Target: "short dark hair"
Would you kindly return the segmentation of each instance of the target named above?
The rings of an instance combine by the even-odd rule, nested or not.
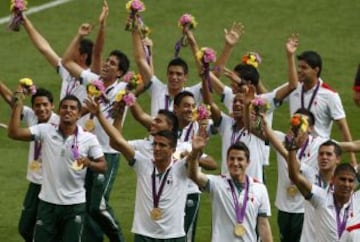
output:
[[[37,92],[33,95],[32,94],[31,101],[32,106],[34,103],[35,98],[38,97],[45,97],[47,98],[49,102],[53,104],[53,97],[52,93],[48,90],[43,88],[39,88],[35,91]]]
[[[171,111],[165,109],[161,109],[158,111],[158,115],[160,114],[165,116],[168,123],[168,124],[172,126],[172,132],[177,133],[179,129],[179,125],[178,120],[175,114]]]
[[[337,176],[340,172],[347,171],[348,171],[354,174],[354,178],[356,176],[356,172],[353,166],[348,163],[342,163],[340,164],[336,167],[334,172],[334,176]]]
[[[181,66],[183,68],[184,74],[188,74],[188,66],[185,60],[179,57],[177,57],[173,59],[168,63],[167,70],[169,70],[169,67],[172,66]]]
[[[340,157],[342,154],[342,150],[340,146],[335,141],[331,140],[328,140],[326,141],[320,145],[319,149],[324,146],[333,146],[334,148],[334,152],[337,157]]]
[[[80,41],[80,45],[79,50],[80,54],[87,54],[86,63],[87,66],[90,66],[92,61],[92,58],[93,44],[92,40],[85,38]]]
[[[170,147],[175,149],[177,145],[177,141],[178,137],[176,132],[170,131],[168,130],[165,130],[157,132],[154,136],[159,136],[164,137],[170,141]]]
[[[74,95],[66,95],[60,102],[59,107],[60,109],[64,101],[69,100],[75,101],[77,102],[77,106],[80,112],[82,109],[82,105],[79,99]]]
[[[301,60],[307,63],[310,67],[314,69],[314,68],[319,67],[318,77],[320,77],[320,76],[322,69],[322,61],[321,57],[317,52],[313,51],[309,50],[311,51],[305,51],[303,52],[299,55],[297,57],[298,60]]]
[[[309,124],[310,126],[314,126],[315,124],[315,117],[311,111],[305,108],[300,108],[295,111],[295,114],[299,114],[304,115],[308,117]]]
[[[126,54],[119,50],[114,50],[110,52],[109,56],[116,56],[118,60],[118,69],[122,71],[122,75],[118,77],[120,78],[128,72],[130,64],[130,62]]]
[[[252,85],[257,86],[259,82],[260,76],[259,72],[258,71],[254,66],[248,64],[244,64],[242,63],[235,66],[234,71],[238,73],[239,77],[243,80],[248,81],[250,81]]]
[[[187,97],[191,97],[195,99],[194,94],[188,91],[183,91],[179,93],[174,97],[174,105],[179,106],[183,98]]]
[[[229,155],[231,150],[235,150],[244,151],[248,162],[251,160],[249,160],[250,158],[250,153],[249,149],[246,144],[240,141],[239,141],[235,143],[230,146],[227,151],[227,159]]]

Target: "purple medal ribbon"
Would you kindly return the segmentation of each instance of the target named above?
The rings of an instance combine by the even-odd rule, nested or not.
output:
[[[75,78],[72,78],[71,83],[72,81],[72,85],[71,86],[69,82],[66,88],[66,95],[69,95],[73,93],[71,92],[75,89],[76,85],[76,81],[77,82]]]
[[[351,206],[351,204],[346,208],[345,209],[342,221],[341,222],[340,215],[341,208],[338,208],[335,203],[335,197],[333,197],[334,201],[336,216],[337,228],[338,238],[340,238],[342,234],[345,229],[348,217],[349,210]]]
[[[313,102],[314,102],[315,97],[319,89],[320,85],[320,80],[319,82],[318,80],[317,85],[311,97],[310,101],[308,105],[307,110],[310,110],[311,107]],[[304,101],[304,86],[302,86],[301,97],[301,107],[304,108],[305,108]]]
[[[169,173],[171,169],[171,167],[168,169],[167,170],[164,175],[160,182],[160,185],[158,193],[156,193],[156,182],[155,165],[153,170],[152,177],[152,188],[153,202],[153,206],[154,208],[158,208],[161,194],[162,194],[163,190],[165,184]]]
[[[240,207],[237,195],[236,194],[233,183],[232,184],[231,179],[228,179],[228,182],[230,186],[234,204],[235,209],[236,217],[237,222],[241,224],[244,220],[245,214],[246,209],[249,195],[249,180],[248,176],[246,176],[245,191],[242,207]]]
[[[307,139],[303,145],[302,146],[300,151],[298,155],[298,158],[301,162],[301,160],[304,155],[306,149],[309,143],[309,138],[307,138]]]
[[[238,142],[244,134],[245,130],[245,128],[243,128],[238,136],[236,138],[236,132],[234,131],[232,132],[231,143],[232,144],[234,144]]]
[[[184,138],[184,142],[187,142],[189,140],[191,131],[193,130],[193,126],[194,122],[192,122],[187,130],[186,134]]]
[[[41,150],[42,145],[40,141],[35,141],[34,144],[34,160],[38,160],[40,156]]]

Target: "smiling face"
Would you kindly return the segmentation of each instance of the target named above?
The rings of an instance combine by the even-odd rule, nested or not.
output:
[[[245,99],[245,95],[242,93],[238,93],[234,96],[233,103],[233,115],[234,119],[238,119],[242,117],[243,115],[243,111]]]
[[[59,110],[60,122],[60,123],[70,125],[75,124],[80,117],[81,114],[80,113],[81,110],[79,109],[78,102],[74,100],[63,100],[60,104]]]
[[[169,90],[180,92],[183,88],[184,87],[187,76],[182,66],[178,65],[170,65],[168,68],[167,72],[168,86]]]
[[[119,77],[122,75],[122,71],[120,70],[119,69],[119,59],[114,55],[110,55],[103,64],[101,71],[100,77],[102,78],[104,82],[113,82]]]
[[[174,152],[175,150],[172,146],[171,148],[170,140],[167,138],[163,136],[155,135],[154,137],[153,144],[153,148],[154,162],[159,164],[170,163],[172,155]]]
[[[52,113],[52,108],[53,110],[54,106],[49,100],[48,97],[44,96],[38,96],[33,99],[33,101],[32,108],[34,112],[38,119],[39,123],[43,123],[47,122],[50,118]]]
[[[227,158],[227,162],[228,168],[230,175],[233,179],[237,179],[237,177],[242,176],[244,175],[247,167],[249,163],[249,161],[246,155],[246,152],[242,150],[235,149],[231,149],[228,154]]]
[[[167,120],[166,116],[162,114],[158,114],[152,121],[150,128],[150,134],[153,135],[160,131],[167,130],[171,130],[172,128],[172,127]]]
[[[176,115],[179,121],[179,123],[181,123],[185,125],[189,124],[192,120],[192,112],[193,110],[196,106],[194,98],[191,96],[184,96],[181,100],[179,105],[174,105],[174,112]]]

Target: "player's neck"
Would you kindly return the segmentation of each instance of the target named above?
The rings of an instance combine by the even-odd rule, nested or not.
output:
[[[162,173],[165,172],[169,165],[170,165],[171,161],[171,156],[169,159],[162,161],[155,161],[155,163],[154,163],[156,168],[158,172]]]
[[[307,91],[313,88],[318,82],[318,78],[313,78],[315,79],[308,80],[303,82],[303,86],[305,91]]]
[[[67,137],[75,133],[75,132],[77,128],[76,122],[75,124],[67,124],[61,123],[60,122],[59,129],[61,133],[64,137]]]

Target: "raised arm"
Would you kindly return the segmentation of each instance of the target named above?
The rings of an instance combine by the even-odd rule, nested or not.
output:
[[[288,168],[289,173],[289,177],[292,181],[294,183],[305,198],[309,198],[311,194],[312,186],[311,182],[310,182],[301,174],[300,169],[300,163],[297,159],[296,155],[297,149],[291,148],[290,148],[288,152],[289,152]]]
[[[30,39],[33,44],[38,50],[46,59],[50,65],[56,68],[60,60],[60,58],[57,53],[53,50],[49,43],[37,30],[33,25],[31,21],[24,15],[23,16],[23,25]]]
[[[12,106],[12,97],[13,93],[4,83],[0,81],[0,94],[5,101],[8,105]]]
[[[204,76],[205,75],[201,75],[202,79],[202,87],[203,87],[202,91],[203,99],[204,103],[210,105],[211,109],[211,118],[213,119],[214,123],[214,124],[218,124],[221,118],[221,112],[219,108],[212,98],[212,94],[211,94],[209,89],[208,82]],[[210,76],[215,76],[214,74],[210,72]]]
[[[137,121],[144,127],[148,130],[150,130],[151,125],[152,121],[152,117],[144,111],[140,105],[136,102],[130,108],[130,110],[135,120]]]
[[[142,77],[144,82],[144,85],[146,88],[149,84],[153,75],[154,75],[153,68],[153,66],[148,64],[147,60],[146,55],[140,33],[139,27],[136,23],[134,30],[132,32],[132,39],[134,54],[134,60],[138,68],[139,72]]]
[[[217,59],[215,63],[214,73],[217,77],[221,76],[234,48],[243,34],[244,32],[244,27],[242,23],[235,23],[237,22],[233,23],[230,29],[224,29],[225,36],[225,40],[223,49],[221,53]]]
[[[80,26],[76,35],[70,44],[65,52],[62,60],[63,64],[72,76],[76,78],[80,78],[81,74],[84,70],[84,68],[79,65],[76,61],[76,55],[79,51],[80,43],[81,40],[91,32],[92,28],[91,24],[85,23]]]
[[[346,118],[341,118],[343,119],[335,120],[339,128],[339,130],[342,135],[342,141],[348,142],[352,141],[352,137],[348,125]],[[357,164],[357,162],[355,154],[351,152],[349,155],[350,155],[350,164],[355,167]]]
[[[197,52],[199,51],[199,47],[193,33],[189,28],[185,28],[184,31],[187,37],[190,47],[192,51],[195,62],[199,72],[201,72],[202,68],[202,65],[200,61],[197,57]],[[218,95],[222,95],[223,93],[224,88],[224,84],[219,80],[215,74],[214,74],[210,76],[210,78],[211,84],[213,88]]]
[[[298,43],[298,37],[296,34],[292,34],[288,39],[285,46],[288,66],[288,81],[287,85],[285,85],[277,90],[275,97],[276,100],[280,102],[285,98],[294,90],[295,90],[298,84],[298,78],[295,59],[295,54],[297,49]]]
[[[205,138],[198,135],[195,135],[192,141],[192,150],[190,154],[188,155],[187,160],[187,164],[188,174],[191,179],[201,188],[205,187],[208,182],[208,180],[207,176],[203,173],[201,171],[199,168],[199,158],[206,144],[206,140]]]
[[[89,109],[97,118],[103,128],[109,137],[111,141],[114,146],[111,146],[115,149],[121,152],[125,157],[128,161],[130,161],[134,159],[135,153],[134,149],[132,148],[124,138],[119,130],[112,125],[105,117],[103,113],[100,110],[100,108],[98,104],[93,100],[89,98],[87,98],[86,100],[85,98],[85,103]]]
[[[105,33],[106,21],[108,16],[109,10],[108,5],[106,0],[104,0],[101,13],[99,17],[99,28],[97,36],[94,44],[92,58],[91,70],[95,73],[99,74],[101,70],[102,60],[102,56],[105,39]]]
[[[9,122],[8,129],[8,137],[9,137],[15,140],[30,141],[32,140],[32,135],[29,128],[22,128],[21,125],[21,115],[23,107],[23,102],[25,98],[25,96],[22,90],[22,86],[18,86],[13,96],[13,100],[14,100],[12,111]]]
[[[360,152],[360,140],[355,140],[357,141],[345,142],[340,142],[338,143],[342,150],[342,151],[347,152]]]

